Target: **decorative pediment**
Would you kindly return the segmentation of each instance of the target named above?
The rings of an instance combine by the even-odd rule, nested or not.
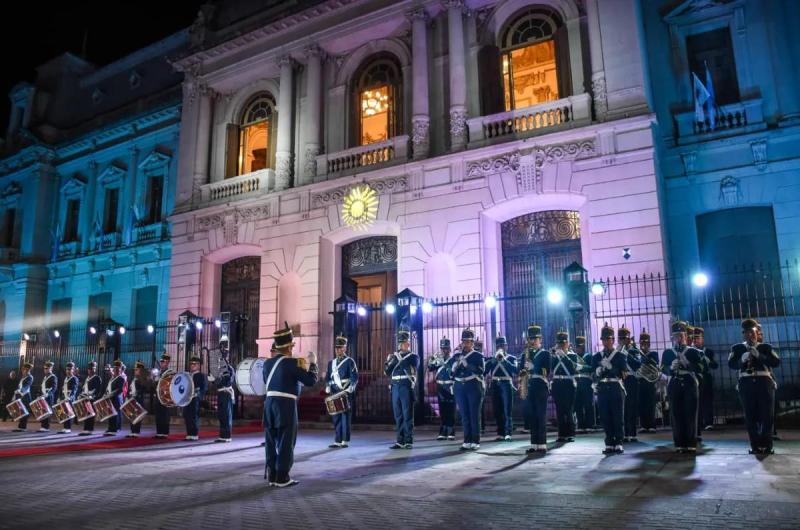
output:
[[[123,181],[127,171],[121,164],[115,162],[106,167],[98,176],[98,182],[105,187]]]
[[[158,169],[169,164],[172,158],[172,155],[159,149],[155,149],[148,154],[138,165],[138,169],[144,171]]]
[[[669,11],[663,17],[664,21],[670,24],[677,24],[690,22],[700,19],[711,18],[727,11],[734,6],[740,4],[742,0],[685,0]]]
[[[18,181],[11,181],[0,193],[0,198],[5,198],[21,194],[22,192],[22,188]]]
[[[86,185],[86,180],[83,176],[76,174],[67,180],[61,187],[60,191],[63,196],[71,196],[78,195],[82,193]]]

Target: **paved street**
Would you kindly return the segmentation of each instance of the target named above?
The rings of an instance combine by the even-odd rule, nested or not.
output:
[[[14,435],[10,423],[0,423],[0,486],[5,495],[0,510],[0,528],[138,528],[264,528],[297,529],[320,528],[760,528],[797,528],[800,515],[800,432],[784,433],[774,455],[760,461],[748,454],[742,431],[716,432],[708,436],[705,448],[695,459],[671,453],[668,432],[643,437],[643,443],[628,444],[626,454],[603,458],[601,434],[580,437],[577,442],[553,449],[544,457],[525,457],[525,434],[512,443],[485,442],[478,453],[459,454],[456,442],[435,442],[433,431],[420,431],[413,451],[388,451],[393,434],[385,431],[357,431],[350,449],[330,450],[331,432],[305,429],[299,436],[293,477],[302,482],[296,487],[282,490],[268,487],[263,478],[263,450],[258,432],[236,434],[232,444],[213,444],[214,431],[204,432],[199,442],[181,442],[181,429],[173,425],[174,438],[163,442],[151,439],[152,428],[144,428],[147,438],[131,441],[94,436],[87,439],[29,432]]]

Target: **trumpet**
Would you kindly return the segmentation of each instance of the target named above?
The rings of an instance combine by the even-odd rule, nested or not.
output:
[[[498,360],[505,360],[506,356],[506,354],[502,349],[498,349],[495,353],[495,358]]]

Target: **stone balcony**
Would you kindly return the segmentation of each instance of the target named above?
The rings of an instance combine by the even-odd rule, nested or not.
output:
[[[274,182],[275,178],[275,170],[269,168],[214,182],[201,186],[200,191],[202,204],[243,198],[243,196],[254,194],[258,192],[264,193],[268,190],[269,182]]]
[[[168,224],[165,222],[159,222],[135,227],[133,236],[136,243],[143,243],[160,241],[169,238]]]
[[[356,147],[337,152],[323,154],[316,157],[316,176],[320,178],[326,175],[334,174],[345,171],[354,171],[365,166],[374,169],[395,163],[401,163],[407,161],[409,156],[409,137],[405,135],[400,135],[384,141]]]
[[[68,241],[66,242],[61,242],[58,247],[58,259],[68,259],[77,256],[79,249],[79,241]]]
[[[469,132],[469,148],[478,147],[489,144],[518,139],[550,132],[555,130],[588,124],[591,120],[591,99],[589,94],[585,93],[545,103],[505,112],[473,118],[467,121]]]
[[[122,243],[121,233],[117,232],[112,232],[91,238],[91,248],[95,250],[110,250],[118,248]]]
[[[762,101],[761,97],[757,97],[721,106],[715,115],[715,120],[713,128],[710,119],[702,122],[695,119],[695,112],[691,110],[675,113],[674,115],[678,136],[678,144],[688,144],[700,140],[704,140],[750,132],[766,128],[766,123],[764,122]]]

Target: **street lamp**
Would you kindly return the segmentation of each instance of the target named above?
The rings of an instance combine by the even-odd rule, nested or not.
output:
[[[591,290],[592,294],[599,297],[605,294],[605,287],[603,283],[601,282],[593,282],[591,286]]]
[[[487,295],[484,300],[485,307],[489,309],[490,309],[494,308],[497,304],[497,298],[493,295]]]
[[[387,303],[384,308],[387,314],[391,315],[395,314],[396,310],[396,306],[395,305],[391,303]]]
[[[693,284],[697,287],[703,288],[708,285],[709,279],[707,275],[703,272],[698,272],[693,275],[692,280]]]
[[[559,289],[555,287],[548,288],[548,290],[546,295],[547,299],[551,304],[556,305],[563,303],[564,296],[563,292]]]
[[[360,305],[357,308],[357,314],[361,317],[363,317],[367,315],[367,311],[365,307]]]
[[[153,325],[152,324],[148,324],[146,328],[148,334],[154,334],[155,329]]]
[[[422,311],[427,314],[432,312],[433,310],[433,304],[428,301],[424,301],[422,305]]]

